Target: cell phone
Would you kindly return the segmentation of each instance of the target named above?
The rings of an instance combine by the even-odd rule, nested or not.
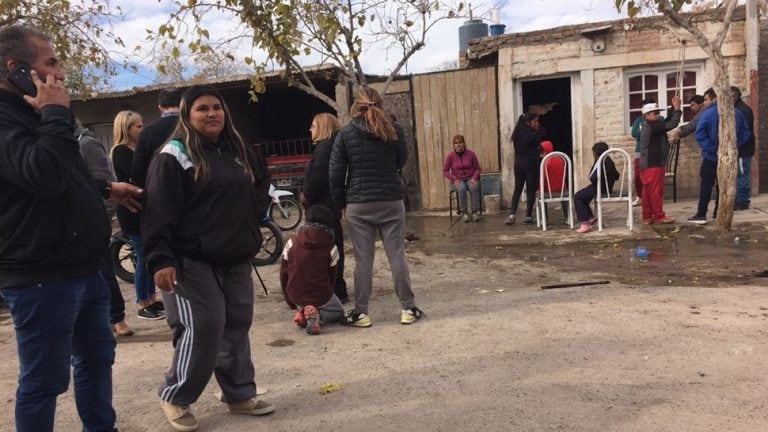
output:
[[[28,63],[24,62],[17,62],[16,66],[13,69],[8,76],[7,80],[16,86],[26,94],[30,96],[35,97],[37,93],[37,88],[31,77],[30,73],[32,69]]]

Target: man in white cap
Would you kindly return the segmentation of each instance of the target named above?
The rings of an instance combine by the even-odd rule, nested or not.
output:
[[[674,223],[673,219],[667,217],[663,210],[663,192],[666,160],[669,147],[667,132],[677,126],[682,114],[680,97],[676,95],[671,99],[673,109],[668,112],[667,119],[662,121],[660,117],[661,108],[655,103],[646,103],[642,108],[643,121],[640,126],[641,155],[640,160],[640,177],[642,184],[642,215],[643,223],[648,224],[658,223],[665,224]]]

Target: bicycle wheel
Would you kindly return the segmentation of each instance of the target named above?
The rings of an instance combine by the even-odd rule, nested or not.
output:
[[[124,281],[130,283],[134,283],[135,263],[135,256],[133,252],[133,248],[130,242],[116,241],[110,245],[110,255],[115,274],[119,278]]]
[[[284,231],[294,230],[300,223],[302,218],[302,209],[298,201],[294,198],[290,196],[280,197],[279,204],[272,203],[270,207],[270,216],[280,229]]]
[[[279,258],[282,252],[284,245],[284,241],[281,230],[273,221],[261,221],[261,232],[263,239],[263,243],[260,249],[252,259],[252,264],[254,267],[259,266],[263,266],[275,263]]]

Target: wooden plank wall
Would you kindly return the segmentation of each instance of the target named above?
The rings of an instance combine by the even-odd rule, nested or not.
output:
[[[449,184],[442,174],[443,163],[447,154],[452,150],[452,137],[457,134],[465,135],[467,146],[477,154],[483,172],[496,172],[500,170],[499,163],[498,110],[496,87],[496,71],[494,67],[483,68],[416,75],[412,77],[412,88],[414,104],[415,131],[419,160],[419,172],[422,196],[422,208],[426,210],[447,209],[449,204],[448,200]]]

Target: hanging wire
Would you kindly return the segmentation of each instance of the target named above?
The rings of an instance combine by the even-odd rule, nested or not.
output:
[[[685,57],[685,53],[687,41],[685,40],[680,40],[681,44],[678,57],[679,61],[677,73],[677,84],[676,95],[682,98],[683,96],[683,86]]]

